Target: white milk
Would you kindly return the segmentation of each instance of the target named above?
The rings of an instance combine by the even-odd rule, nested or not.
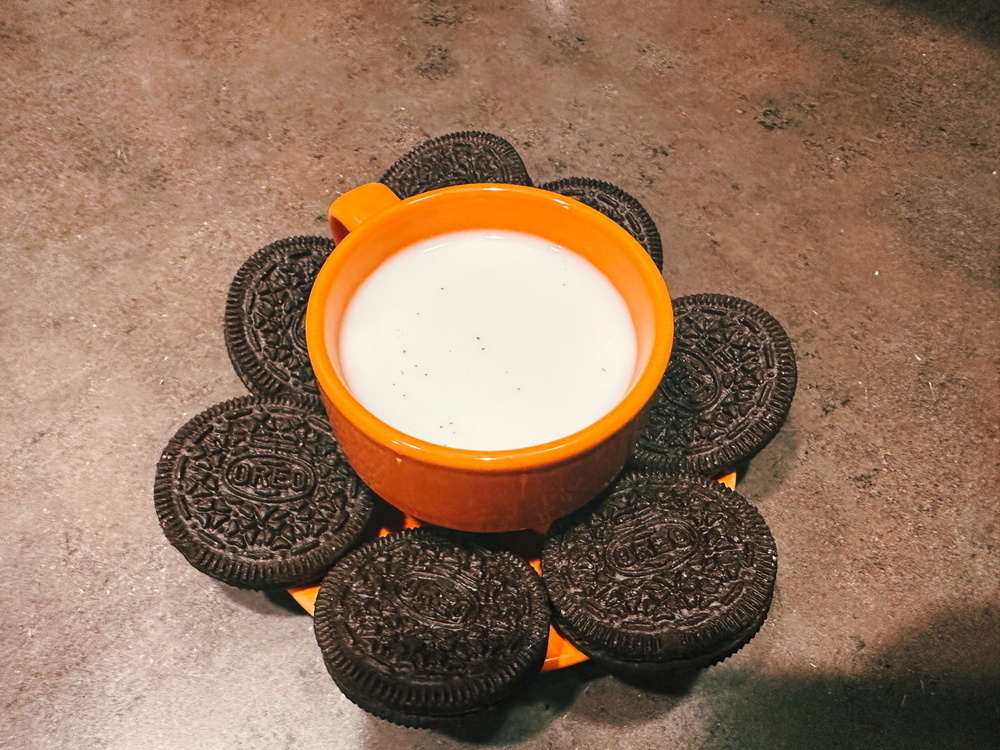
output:
[[[621,400],[633,380],[637,354],[636,336],[625,301],[609,281],[590,262],[570,250],[534,236],[510,231],[476,230],[444,234],[408,247],[388,260],[360,286],[345,311],[339,345],[343,378],[357,400],[383,421],[409,435],[440,445],[477,450],[503,450],[535,445],[569,435],[599,419]]]

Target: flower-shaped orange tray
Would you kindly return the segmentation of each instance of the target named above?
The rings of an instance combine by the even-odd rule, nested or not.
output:
[[[587,660],[589,658],[561,636],[554,628],[550,627],[546,656],[541,671],[549,671],[571,666]],[[320,586],[305,587],[289,589],[289,593],[301,607],[312,616]],[[735,490],[736,484],[736,473],[732,472],[717,480]],[[420,521],[404,515],[401,528],[415,528],[421,525]],[[541,574],[540,560],[533,555],[528,562]],[[399,529],[382,527],[379,533],[381,537]]]

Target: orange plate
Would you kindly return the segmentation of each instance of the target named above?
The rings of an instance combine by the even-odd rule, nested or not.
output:
[[[542,671],[549,671],[571,666],[587,660],[589,658],[561,636],[554,628],[550,627],[546,656],[543,664]],[[319,590],[319,586],[304,587],[288,589],[289,593],[302,608],[311,615],[314,613],[315,603]],[[734,490],[736,486],[736,473],[733,472],[722,477],[718,480]],[[402,528],[414,528],[420,526],[420,522],[409,517],[405,517],[402,524]],[[541,574],[540,561],[536,559],[529,559],[530,564]],[[380,532],[380,537],[392,533],[395,529],[382,528]]]

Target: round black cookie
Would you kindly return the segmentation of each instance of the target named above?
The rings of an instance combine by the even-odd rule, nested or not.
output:
[[[772,598],[777,562],[775,543],[759,512],[737,493],[712,480],[650,472],[626,472],[594,502],[552,525],[542,551],[543,579],[553,607],[557,629],[587,655],[606,667],[634,673],[659,673],[703,667],[720,661],[746,644],[763,624]]]
[[[261,249],[248,259],[236,274],[231,284],[226,306],[224,331],[227,348],[235,371],[251,392],[258,396],[297,395],[318,396],[318,389],[308,357],[305,340],[304,317],[310,291],[318,271],[333,249],[333,242],[327,238],[298,236],[277,241]]]
[[[599,211],[613,220],[629,232],[647,251],[657,266],[662,269],[663,260],[661,239],[655,224],[648,212],[636,198],[622,189],[611,183],[590,178],[570,177],[540,185],[539,187],[577,200]]]
[[[392,534],[365,544],[342,558],[323,579],[315,608],[314,629],[329,672],[346,697],[374,715],[404,726],[443,728],[460,724],[498,705],[540,669],[545,654],[550,614],[542,581],[528,563],[511,552],[479,545],[468,537],[431,528],[421,528]]]
[[[156,511],[167,538],[195,568],[227,584],[254,589],[300,585],[317,581],[365,530],[373,511],[374,494],[358,479],[346,461],[324,417],[314,412],[310,401],[282,397],[270,401],[245,396],[216,405],[187,422],[168,443],[157,466],[154,494]]]
[[[791,342],[780,324],[768,313],[746,300],[717,294],[697,294],[673,301],[675,333],[669,366],[652,400],[647,421],[630,461],[636,466],[715,477],[757,452],[777,433],[789,410],[796,387],[797,369]]]
[[[489,133],[474,131],[463,131],[449,134],[426,141],[397,160],[380,178],[380,182],[388,186],[402,199],[434,189],[456,185],[478,183],[504,183],[530,186],[532,182],[520,157],[512,144],[500,137]]]

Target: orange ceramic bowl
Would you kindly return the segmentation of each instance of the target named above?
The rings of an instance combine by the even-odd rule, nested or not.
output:
[[[622,468],[643,424],[645,409],[665,372],[672,344],[673,321],[669,295],[661,274],[639,243],[615,222],[580,202],[546,191],[522,186],[483,184],[443,188],[401,200],[383,185],[373,183],[356,188],[337,199],[330,207],[331,229],[339,244],[319,272],[310,297],[305,322],[307,348],[330,422],[347,458],[360,477],[391,505],[424,522],[467,531],[500,532],[540,526],[571,512],[597,495]],[[625,299],[637,335],[638,359],[630,389],[610,412],[580,431],[551,442],[514,450],[476,451],[446,447],[412,437],[378,419],[358,402],[344,383],[337,345],[343,314],[356,289],[384,260],[416,242],[446,233],[474,229],[498,229],[537,235],[577,252],[602,271]]]

